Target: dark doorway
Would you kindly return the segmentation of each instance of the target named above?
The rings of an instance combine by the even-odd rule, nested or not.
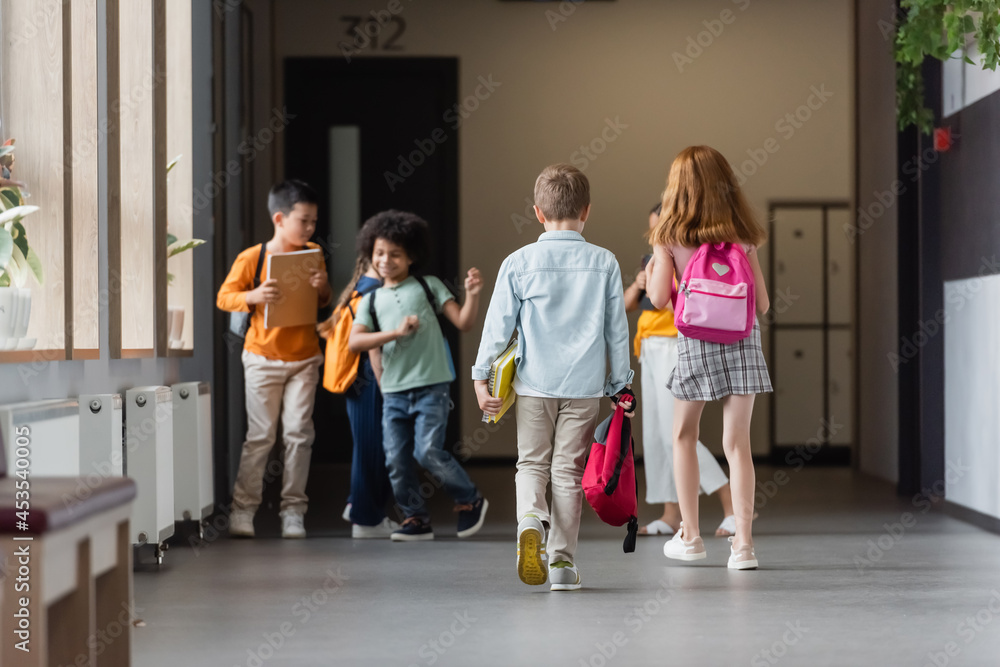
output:
[[[320,194],[320,213],[315,240],[324,246],[335,295],[350,278],[354,263],[354,234],[366,218],[388,208],[413,211],[429,222],[435,249],[427,272],[444,280],[455,292],[460,284],[458,260],[458,122],[456,117],[458,60],[449,58],[390,58],[354,59],[349,62],[341,58],[290,58],[285,61],[285,103],[291,121],[286,132],[285,175],[312,183]],[[313,461],[320,464],[351,460],[350,432],[342,398],[319,388],[314,415],[317,437]],[[453,387],[454,411],[448,427],[448,444],[458,442],[460,397]],[[456,330],[444,327],[456,360],[460,347]]]

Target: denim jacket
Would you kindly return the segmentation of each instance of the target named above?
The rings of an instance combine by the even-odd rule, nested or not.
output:
[[[614,253],[586,242],[580,233],[573,231],[552,231],[541,234],[537,242],[526,246],[508,256],[501,266],[485,321],[483,334],[472,376],[474,380],[488,380],[491,364],[505,347],[513,331],[517,330],[519,343],[516,360],[516,370],[519,381],[531,389],[562,398],[580,398],[601,394],[613,396],[631,382],[634,374],[630,368],[629,335],[620,269]],[[611,375],[606,375],[609,361]]]

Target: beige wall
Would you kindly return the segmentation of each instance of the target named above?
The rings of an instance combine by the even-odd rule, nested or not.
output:
[[[870,221],[864,217],[859,224],[859,281],[862,286],[859,303],[860,387],[858,426],[861,452],[860,467],[862,471],[893,482],[898,481],[898,377],[888,362],[887,354],[898,350],[897,211],[894,199],[880,216],[879,193],[889,192],[897,174],[895,100],[895,70],[890,44],[882,31],[893,19],[892,4],[859,1],[858,6],[858,135],[858,208],[871,214]]]
[[[490,286],[503,257],[539,234],[537,224],[518,230],[511,215],[522,214],[538,171],[549,163],[579,159],[578,148],[600,137],[609,118],[627,126],[585,170],[591,181],[594,209],[586,231],[587,240],[614,250],[625,274],[635,271],[645,247],[642,237],[649,207],[659,198],[672,156],[687,145],[707,142],[738,164],[773,137],[778,148],[746,183],[746,190],[763,217],[770,198],[849,199],[852,190],[853,110],[852,17],[850,0],[674,0],[624,0],[581,4],[553,30],[546,15],[561,5],[474,0],[400,0],[407,26],[398,56],[454,56],[460,58],[460,97],[473,93],[480,76],[490,76],[501,85],[467,120],[461,129],[461,265],[480,267]],[[273,3],[276,91],[258,110],[281,106],[281,60],[288,56],[341,56],[338,44],[347,26],[339,17],[388,7],[390,0],[283,0]],[[479,342],[475,332],[463,338],[460,374],[465,400],[462,434],[473,436],[480,424],[468,375]],[[833,93],[792,136],[774,125],[809,100],[813,86]],[[721,33],[680,72],[672,55],[683,50],[726,9]],[[512,456],[514,430],[509,424],[486,441],[477,454],[485,456]],[[768,401],[761,399],[754,425],[755,451],[768,451]],[[704,420],[705,441],[719,452],[720,419]],[[256,15],[260,47],[268,42],[270,16]],[[259,169],[269,169],[270,160],[258,160]],[[368,49],[363,55],[385,55]]]

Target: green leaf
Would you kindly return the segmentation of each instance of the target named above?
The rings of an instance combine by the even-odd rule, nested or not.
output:
[[[172,234],[168,233],[167,236],[167,245],[169,246],[174,244],[178,241],[177,237]]]
[[[14,246],[14,242],[11,234],[0,226],[0,269],[6,268],[11,259]]]
[[[35,277],[39,285],[40,286],[44,286],[44,274],[41,261],[37,254],[30,248],[26,256],[27,263]]]
[[[15,148],[12,144],[7,146],[0,146],[0,157],[3,157],[13,152]]]
[[[11,231],[15,245],[20,249],[23,255],[27,256],[29,251],[29,247],[26,236],[26,231],[20,221],[13,223]]]
[[[8,187],[0,188],[0,212],[11,208],[16,207],[21,205],[22,201],[19,189],[15,187],[10,186]]]
[[[970,33],[975,32],[976,28],[975,22],[972,16],[967,13],[963,18],[963,31],[966,33]]]
[[[168,258],[172,257],[186,251],[197,247],[204,244],[206,241],[199,239],[194,239],[187,241],[172,245],[168,247]]]
[[[167,277],[168,285],[172,284],[174,280],[174,276],[173,274],[168,272]]]
[[[0,287],[10,287],[10,276],[4,270],[0,270]]]
[[[166,173],[169,174],[172,169],[176,166],[183,156],[184,155],[179,155],[175,158],[170,162],[169,162],[166,169]]]

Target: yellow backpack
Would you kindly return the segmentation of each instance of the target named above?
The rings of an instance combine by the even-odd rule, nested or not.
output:
[[[348,348],[348,341],[354,324],[355,314],[363,296],[355,291],[346,305],[336,310],[332,316],[333,326],[329,333],[326,348],[323,387],[333,393],[344,394],[357,378],[360,354],[351,352]]]

